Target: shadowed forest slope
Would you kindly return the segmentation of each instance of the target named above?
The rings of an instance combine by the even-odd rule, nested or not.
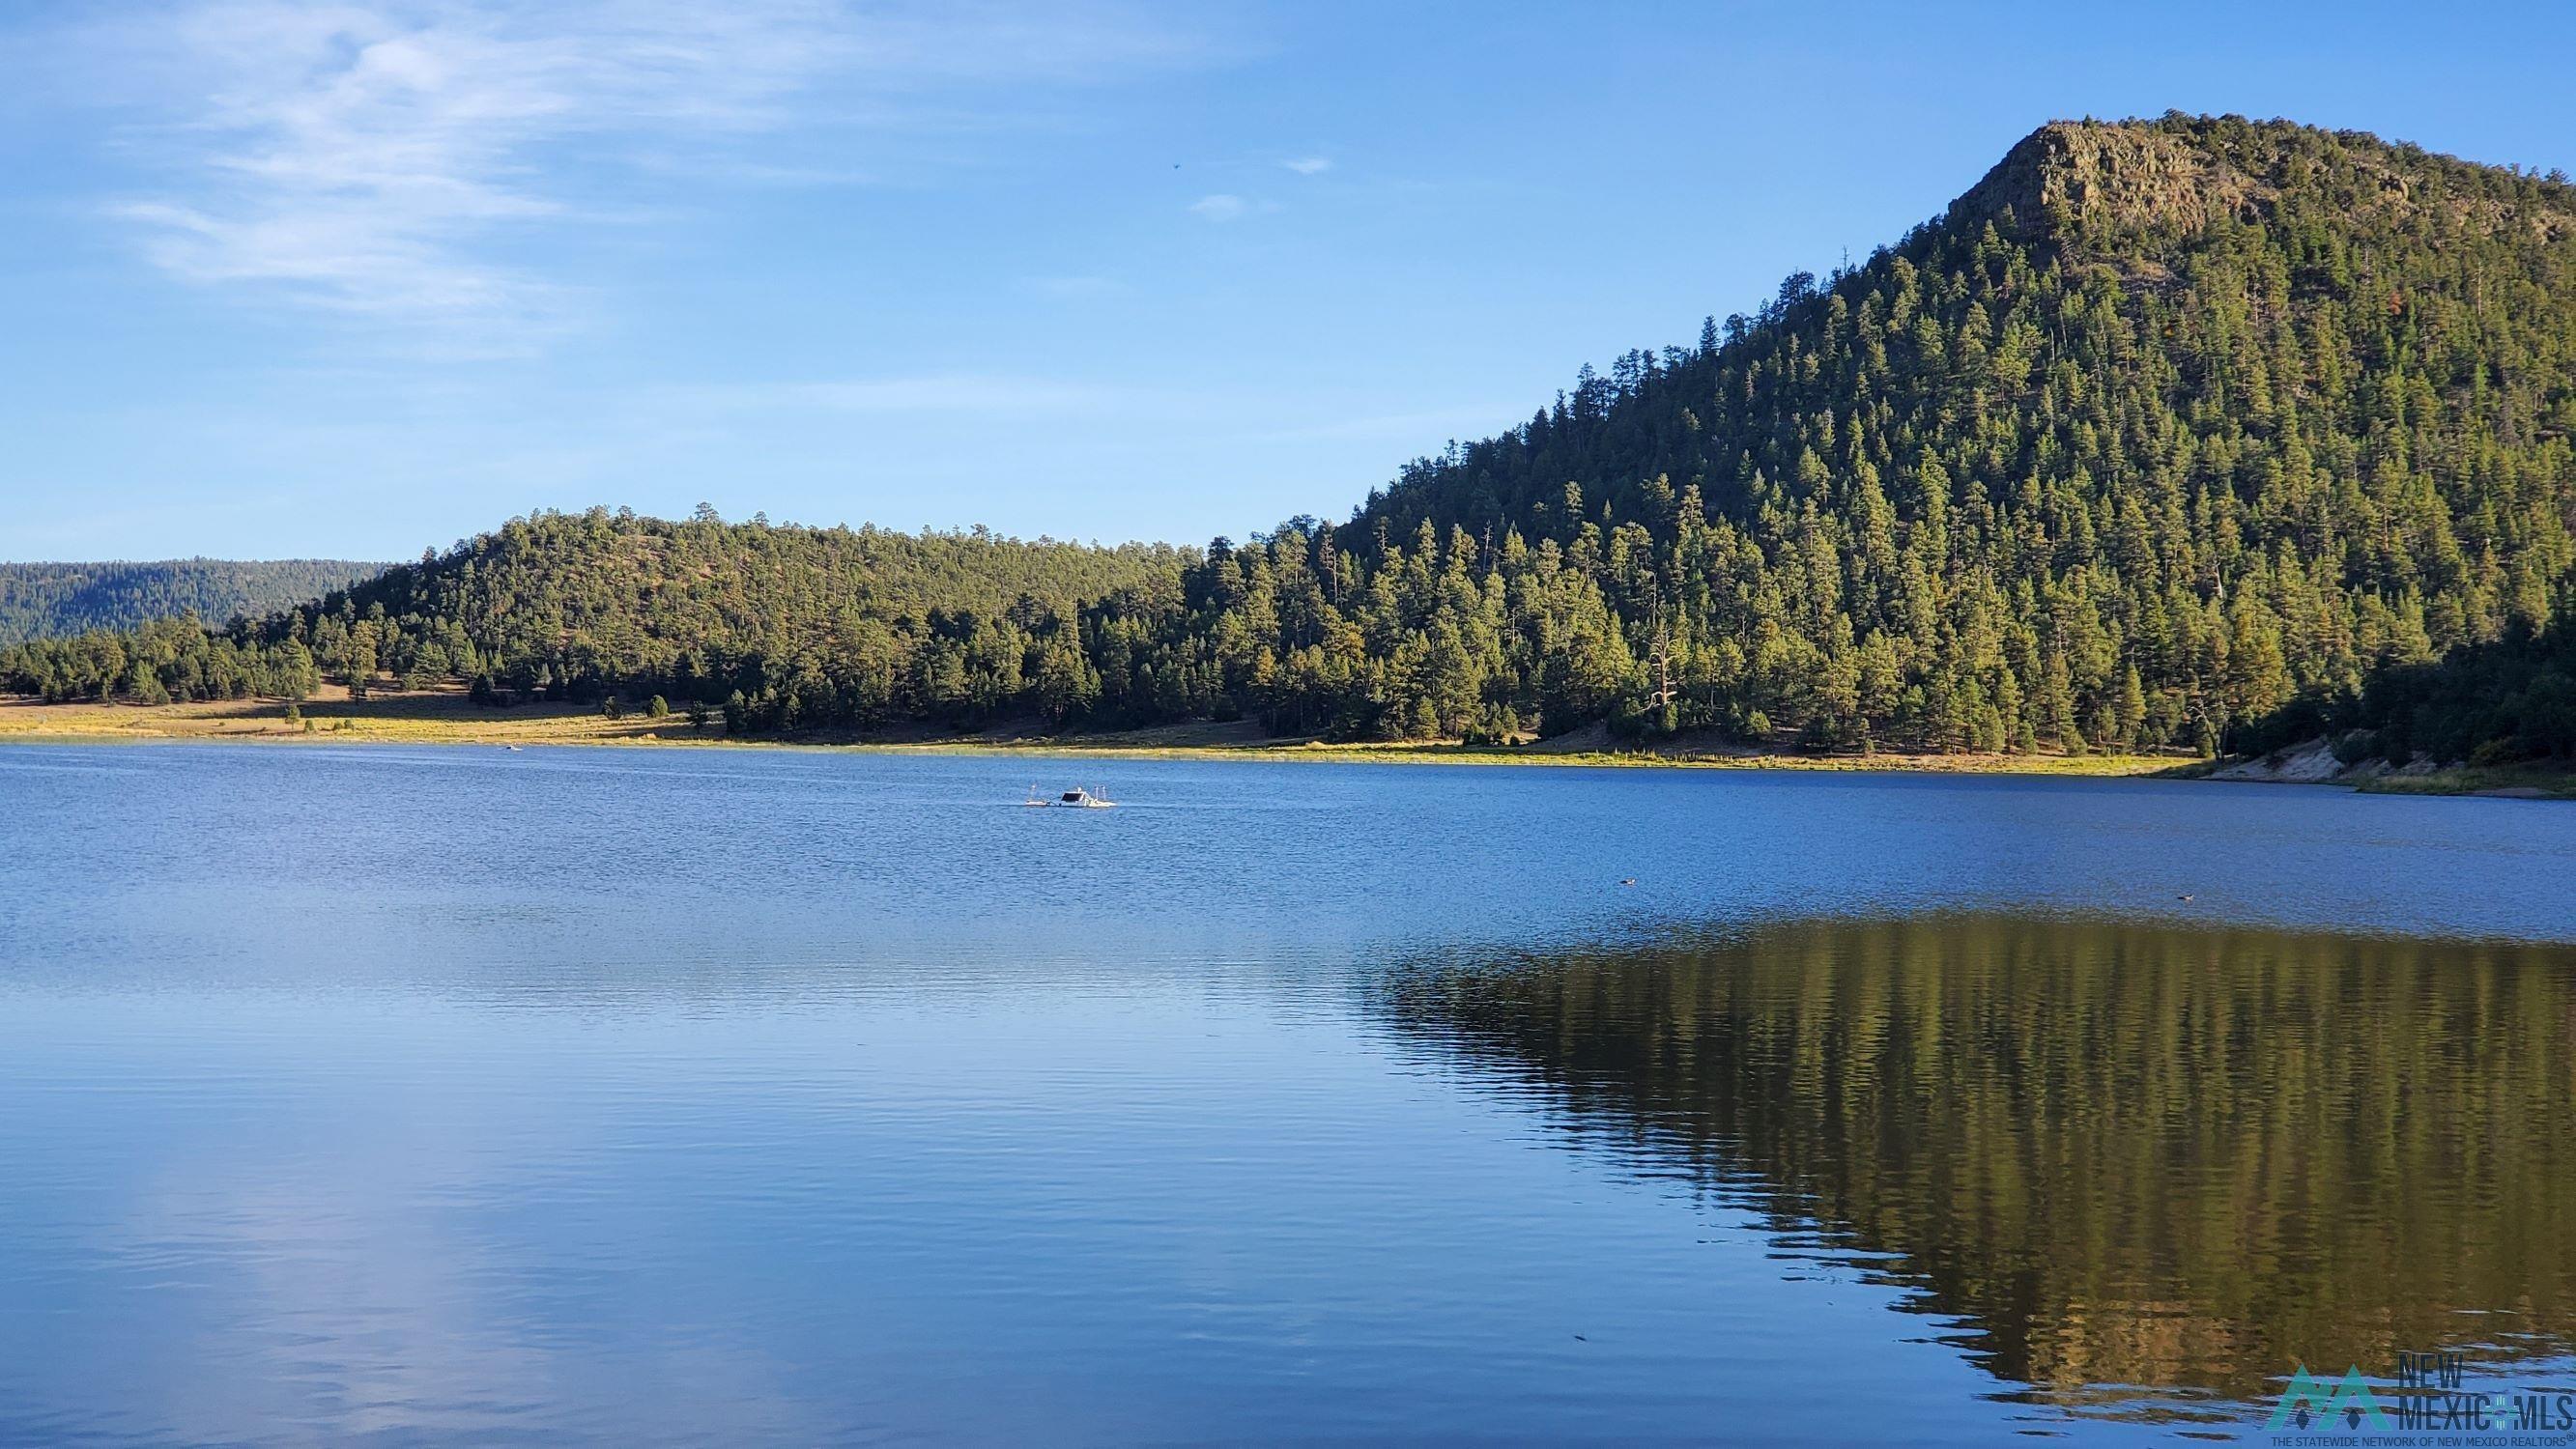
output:
[[[0,645],[105,630],[130,629],[149,620],[187,615],[220,625],[239,615],[263,615],[310,599],[383,570],[384,564],[336,560],[234,561],[196,558],[151,562],[0,563]]]

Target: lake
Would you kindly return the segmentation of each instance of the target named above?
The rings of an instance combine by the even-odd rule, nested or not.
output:
[[[2257,1441],[2292,1369],[2361,1374],[2391,1413],[2437,1399],[2445,1381],[2397,1382],[2419,1352],[2466,1392],[2576,1392],[2576,809],[2199,783],[1704,771],[1080,760],[717,749],[409,749],[313,745],[0,748],[0,1441],[101,1443],[745,1443],[1504,1440],[1990,1443],[2019,1431],[2121,1441],[2221,1436]],[[1024,810],[1029,785],[1101,784],[1117,810]]]

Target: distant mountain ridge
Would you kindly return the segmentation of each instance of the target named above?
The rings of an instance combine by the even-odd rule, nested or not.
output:
[[[387,564],[355,561],[304,559],[261,561],[198,558],[150,561],[0,563],[0,647],[31,639],[64,637],[94,630],[128,629],[151,619],[190,614],[217,626],[239,615],[262,614],[311,599],[382,571]]]
[[[2571,618],[2576,607],[2576,193],[2561,174],[2478,166],[2357,133],[2173,114],[2155,121],[2049,123],[2022,141],[1943,213],[1853,268],[1791,277],[1754,313],[1706,323],[1696,346],[1631,351],[1504,433],[1415,461],[1338,526],[1301,516],[1244,544],[1113,554],[950,534],[915,550],[907,535],[551,514],[213,640],[158,634],[144,648],[21,649],[0,659],[10,687],[53,694],[239,687],[290,649],[324,669],[452,672],[506,687],[729,700],[735,725],[765,730],[1034,716],[1067,727],[1254,715],[1280,731],[1363,738],[1507,738],[1606,721],[1630,735],[1701,728],[1754,742],[1944,750],[2200,748],[2270,739],[2286,722],[2359,735],[2352,749],[2507,757],[2576,754]]]

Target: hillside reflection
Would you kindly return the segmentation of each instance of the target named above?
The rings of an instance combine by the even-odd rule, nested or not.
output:
[[[1908,1287],[1914,1308],[1956,1320],[1956,1337],[1985,1369],[2049,1402],[2143,1411],[2206,1395],[2245,1400],[2270,1391],[2294,1363],[2382,1372],[2400,1350],[2453,1346],[2492,1362],[2566,1354],[2576,1329],[2576,950],[2039,919],[1964,917],[1791,925],[1674,948],[1411,965],[1386,979],[1383,1005],[1400,1027],[1499,1088],[1536,1095],[1564,1116],[1576,1141],[1645,1173],[1679,1174],[1762,1214],[1783,1242]]]

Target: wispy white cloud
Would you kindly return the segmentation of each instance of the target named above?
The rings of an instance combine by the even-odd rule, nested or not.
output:
[[[1330,158],[1321,156],[1306,156],[1283,160],[1281,164],[1284,168],[1300,175],[1309,176],[1319,175],[1333,168],[1334,163]]]
[[[525,351],[579,317],[580,287],[527,258],[529,237],[571,224],[605,225],[653,214],[617,200],[618,178],[647,170],[733,177],[752,184],[845,184],[860,171],[767,154],[786,132],[816,129],[880,139],[957,124],[982,93],[1040,81],[1091,83],[1196,57],[1201,43],[1116,10],[976,4],[915,8],[821,0],[581,0],[539,7],[457,0],[188,0],[143,22],[82,32],[74,41],[102,75],[151,77],[124,138],[165,181],[110,210],[140,232],[147,257],[172,275],[204,285],[255,285],[298,303],[439,334],[455,345]]]
[[[1189,205],[1188,211],[1209,222],[1224,223],[1240,219],[1252,210],[1252,204],[1242,197],[1234,194],[1219,193],[1204,196]]]

